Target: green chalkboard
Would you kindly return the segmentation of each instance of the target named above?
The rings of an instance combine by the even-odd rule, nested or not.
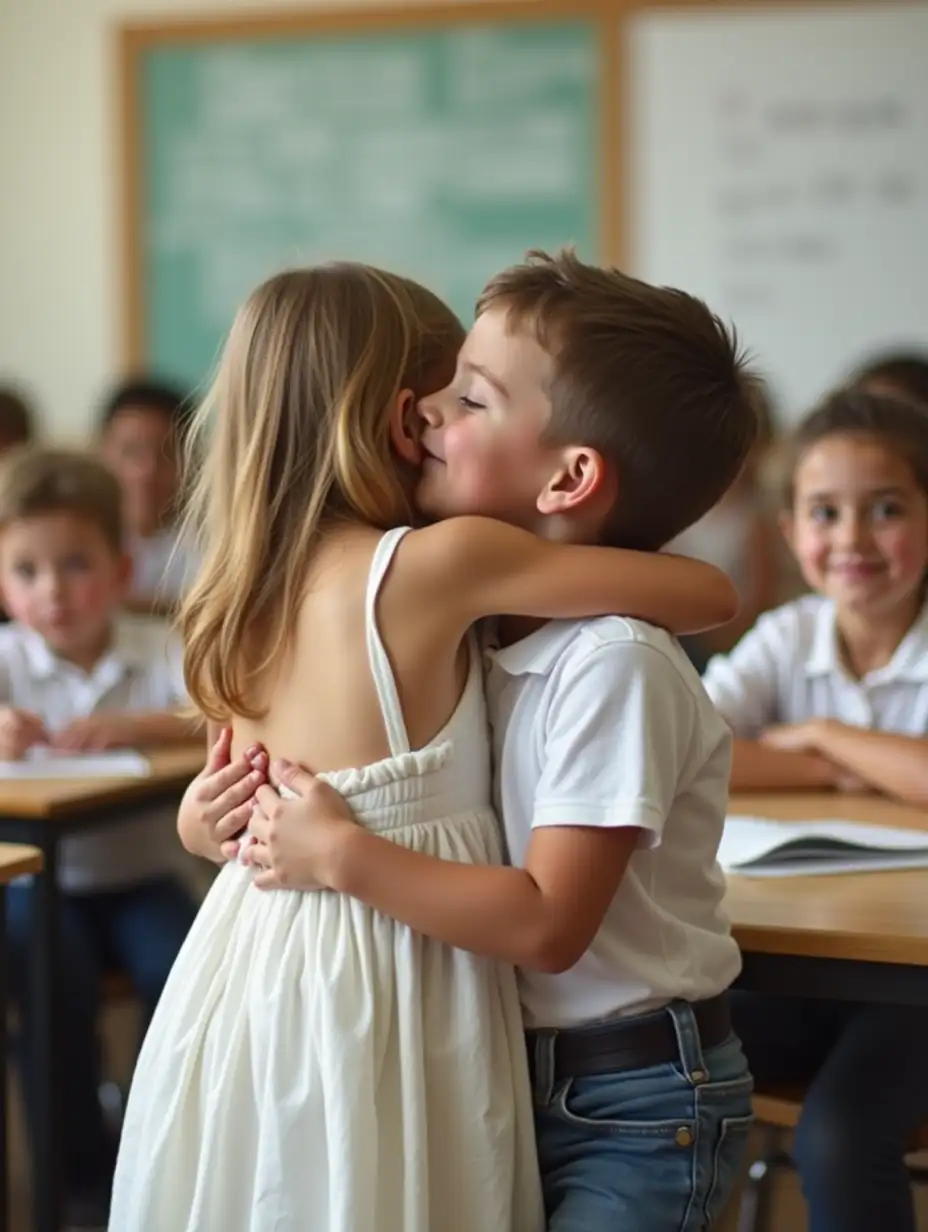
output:
[[[137,360],[193,385],[207,378],[237,306],[259,281],[281,268],[331,259],[364,260],[416,277],[445,297],[466,321],[485,278],[532,248],[574,243],[588,258],[602,255],[599,30],[594,20],[582,17],[479,19],[474,15],[434,24],[377,29],[375,13],[365,25],[277,35],[164,39],[133,45],[134,164],[139,180],[128,200],[138,215],[130,229],[138,249]]]

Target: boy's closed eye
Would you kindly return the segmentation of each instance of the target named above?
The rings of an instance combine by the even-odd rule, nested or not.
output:
[[[486,409],[485,404],[467,395],[463,394],[459,396],[459,402],[466,410],[475,411]]]

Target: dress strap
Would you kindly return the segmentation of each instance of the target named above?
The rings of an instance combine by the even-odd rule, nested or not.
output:
[[[371,563],[367,587],[365,611],[366,638],[369,660],[391,753],[394,757],[411,751],[393,670],[381,638],[377,622],[376,605],[380,588],[400,542],[411,528],[401,527],[386,532],[377,545]]]

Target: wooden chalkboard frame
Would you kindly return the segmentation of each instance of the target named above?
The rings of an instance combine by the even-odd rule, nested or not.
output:
[[[620,43],[618,22],[622,8],[605,0],[469,0],[438,6],[285,11],[274,14],[190,18],[167,22],[121,25],[118,34],[120,98],[121,289],[121,355],[127,368],[145,365],[145,300],[143,144],[143,117],[141,112],[140,67],[145,52],[167,45],[269,40],[289,35],[305,37],[335,33],[373,34],[411,28],[436,28],[474,23],[489,24],[517,21],[532,25],[554,20],[585,22],[599,28],[600,82],[598,108],[601,138],[598,166],[599,188],[600,249],[606,259],[618,259],[621,252],[620,219],[618,200],[622,143],[620,137]]]
[[[625,211],[631,123],[624,103],[629,80],[626,22],[637,14],[653,11],[771,10],[778,13],[826,6],[826,0],[464,0],[460,3],[411,5],[401,8],[379,7],[285,10],[270,14],[227,14],[123,24],[119,29],[121,248],[122,357],[131,366],[144,360],[145,319],[143,240],[144,236],[139,62],[145,52],[160,45],[270,39],[291,34],[305,37],[325,33],[373,33],[413,27],[438,27],[472,22],[495,23],[517,20],[530,25],[556,19],[588,22],[598,27],[600,35],[599,121],[601,137],[599,168],[600,248],[604,259],[621,263],[630,257],[631,225]],[[842,8],[872,7],[879,0],[839,0]],[[917,8],[925,0],[901,0]]]

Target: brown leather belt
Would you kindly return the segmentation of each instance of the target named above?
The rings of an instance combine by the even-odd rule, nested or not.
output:
[[[539,1045],[543,1039],[550,1039],[553,1046],[553,1081],[558,1082],[574,1078],[649,1067],[675,1061],[681,1054],[672,1015],[664,1008],[649,1014],[624,1020],[618,1019],[593,1026],[552,1031],[532,1030],[526,1031],[530,1069],[534,1078]],[[724,1042],[732,1032],[728,996],[726,992],[715,997],[691,1004],[703,1050],[712,1048]]]

